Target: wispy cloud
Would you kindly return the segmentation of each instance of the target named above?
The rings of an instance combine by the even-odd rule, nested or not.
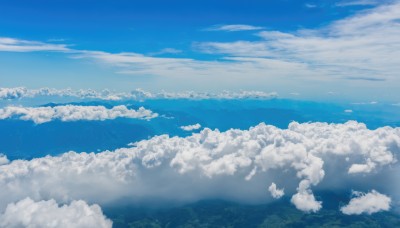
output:
[[[29,52],[42,51],[46,51],[67,52],[72,50],[66,45],[64,44],[53,44],[41,42],[24,40],[11,38],[4,37],[0,37],[0,51],[17,52]]]
[[[157,52],[153,52],[149,54],[149,55],[153,56],[167,54],[178,54],[183,52],[183,51],[178,49],[172,48],[164,48]]]
[[[383,1],[371,0],[353,0],[355,1],[350,0],[348,1],[342,1],[335,4],[335,5],[339,7],[356,6],[377,5],[381,3]]]
[[[307,3],[304,5],[308,8],[315,8],[318,6],[316,4],[308,3]]]
[[[265,28],[263,27],[250,25],[240,24],[233,24],[231,25],[216,25],[206,29],[204,30],[209,31],[223,31],[232,32],[243,31],[260,30]]]
[[[238,57],[260,57],[293,63],[305,64],[315,71],[321,72],[319,77],[327,76],[332,78],[340,76],[344,79],[371,81],[398,80],[397,74],[400,70],[400,65],[397,56],[400,56],[400,13],[400,3],[388,4],[367,11],[363,11],[353,16],[334,22],[324,28],[309,30],[300,30],[290,33],[278,31],[262,31],[257,34],[264,40],[256,41],[216,42],[204,42],[196,45],[200,51],[211,54],[223,54]]]

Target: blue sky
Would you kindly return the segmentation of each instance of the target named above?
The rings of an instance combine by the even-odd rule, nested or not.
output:
[[[395,57],[399,55],[399,1],[352,0],[348,1],[193,1],[53,1],[0,1],[0,74],[2,87],[25,86],[31,88],[47,87],[85,89],[102,89],[107,88],[118,91],[128,91],[138,87],[154,91],[165,90],[172,91],[193,90],[198,91],[247,90],[275,91],[282,97],[300,96],[305,99],[345,99],[355,101],[383,100],[397,102],[400,98],[397,88],[400,82],[397,75],[399,62]]]

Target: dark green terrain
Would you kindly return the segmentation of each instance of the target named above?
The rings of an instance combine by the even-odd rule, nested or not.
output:
[[[323,209],[317,213],[304,213],[298,210],[287,201],[265,205],[243,205],[221,201],[203,201],[198,203],[167,209],[152,210],[147,210],[136,208],[131,208],[105,209],[106,215],[113,220],[115,228],[129,227],[142,228],[177,227],[188,228],[203,227],[201,228],[210,227],[220,228],[237,227],[241,228],[252,227],[352,227],[362,228],[367,227],[400,227],[400,216],[396,214],[388,212],[383,212],[370,215],[344,215],[338,209]]]

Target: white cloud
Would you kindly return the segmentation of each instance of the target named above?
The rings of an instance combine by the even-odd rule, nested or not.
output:
[[[291,201],[296,207],[298,209],[302,211],[309,212],[315,212],[319,211],[322,207],[322,202],[315,199],[315,197],[309,188],[310,188],[310,184],[308,180],[304,180],[302,181],[301,181],[298,188],[298,192],[294,195],[292,196]]]
[[[264,28],[263,27],[257,26],[248,25],[240,24],[233,24],[231,25],[224,25],[214,26],[210,28],[206,29],[206,31],[226,31],[230,32],[243,31],[260,30]]]
[[[68,205],[60,206],[53,200],[34,202],[31,198],[27,198],[18,202],[9,204],[3,214],[0,214],[0,227],[6,228],[15,228],[19,227],[34,228],[86,228],[90,227],[107,228],[112,228],[112,222],[103,215],[101,208],[97,205],[88,205],[83,201],[73,201]]]
[[[391,202],[391,198],[378,192],[374,190],[371,190],[373,191],[366,193],[356,192],[352,193],[357,197],[352,198],[349,203],[349,204],[345,206],[340,209],[344,214],[351,215],[355,214],[358,215],[363,213],[370,214],[376,213],[382,211],[388,211],[390,208]]]
[[[112,92],[108,90],[98,91],[89,89],[85,90],[59,89],[50,88],[30,89],[22,87],[17,87],[13,88],[0,88],[0,100],[10,100],[26,98],[45,97],[51,97],[55,96],[60,97],[71,97],[83,99],[119,100],[127,100],[131,99],[140,101],[150,99],[270,99],[275,98],[279,95],[276,92],[248,91],[241,90],[237,92],[231,91],[223,91],[219,93],[189,91],[177,92],[169,92],[163,91],[154,93],[140,89],[135,89],[129,93],[123,92]]]
[[[345,113],[353,113],[353,110],[349,109],[344,110]]]
[[[14,88],[0,88],[0,100],[7,100],[18,99],[25,96],[27,92],[27,89],[23,87],[16,87]]]
[[[166,200],[180,202],[194,201],[209,198],[221,198],[244,202],[264,202],[272,199],[265,192],[265,184],[279,178],[285,181],[283,185],[287,194],[292,194],[297,190],[289,187],[300,180],[297,192],[292,197],[293,204],[302,211],[313,212],[321,208],[321,203],[315,199],[311,189],[319,187],[320,183],[328,174],[330,183],[335,183],[335,188],[348,189],[350,179],[363,176],[363,183],[377,183],[366,178],[389,167],[397,167],[395,155],[400,152],[400,128],[384,127],[369,131],[363,123],[349,122],[342,124],[312,123],[299,124],[294,122],[286,129],[280,129],[270,125],[260,124],[247,130],[234,129],[223,132],[206,128],[200,132],[187,137],[170,137],[166,135],[158,136],[132,144],[133,147],[95,153],[84,153],[68,152],[56,157],[50,156],[28,160],[16,160],[0,166],[0,209],[9,203],[29,197],[35,200],[49,199],[53,198],[59,202],[68,202],[75,199],[83,199],[88,202],[101,203],[116,202],[120,199],[138,201],[148,199]],[[354,164],[363,164],[364,160],[375,165],[370,169],[362,169],[355,172],[351,171]],[[393,192],[398,192],[397,186],[391,186]]]
[[[0,37],[0,51],[17,52],[24,52],[45,51],[67,52],[72,51],[72,50],[67,47],[67,45],[61,44],[52,44],[34,41],[32,41],[17,39],[4,37]]]
[[[0,119],[17,118],[24,120],[30,120],[37,124],[48,122],[55,120],[66,121],[93,120],[99,120],[101,121],[109,119],[124,118],[133,118],[149,120],[158,116],[158,114],[141,107],[137,110],[129,109],[123,105],[115,106],[110,109],[103,106],[87,106],[65,105],[60,106],[48,107],[24,107],[10,106],[0,109]]]
[[[201,128],[201,125],[198,123],[196,123],[196,124],[184,126],[181,126],[180,128],[185,131],[191,131],[196,130]]]
[[[278,199],[282,197],[283,195],[284,197],[284,189],[278,189],[275,183],[272,183],[269,187],[268,189],[271,194],[272,197],[276,199]]]
[[[162,49],[160,51],[151,53],[149,55],[155,56],[154,55],[170,54],[178,54],[183,52],[183,51],[178,49],[172,48],[166,48]]]
[[[325,27],[318,29],[299,30],[291,33],[278,31],[264,31],[257,34],[265,40],[255,41],[215,42],[207,42],[196,44],[202,52],[216,54],[224,54],[239,57],[261,57],[265,59],[272,59],[284,62],[304,64],[304,68],[293,75],[300,72],[304,73],[311,69],[320,72],[315,77],[330,79],[340,79],[370,82],[383,82],[387,80],[398,82],[397,72],[400,70],[397,56],[400,56],[400,26],[399,22],[400,18],[400,2],[379,6],[371,10],[363,11],[344,19],[336,21]]]
[[[9,161],[6,155],[0,153],[0,166],[3,165],[10,163],[9,162]]]
[[[377,5],[381,3],[381,1],[373,0],[357,0],[351,1],[353,0],[348,0],[346,1],[342,1],[338,3],[335,4],[335,5],[340,7],[355,6],[370,6]]]

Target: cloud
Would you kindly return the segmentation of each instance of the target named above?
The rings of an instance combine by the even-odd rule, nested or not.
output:
[[[353,113],[353,110],[349,109],[344,110],[345,113]]]
[[[279,95],[275,92],[271,92],[269,93],[261,91],[246,91],[242,90],[237,92],[231,91],[223,91],[219,93],[187,91],[179,92],[169,92],[163,91],[154,93],[140,89],[136,89],[130,92],[114,92],[107,90],[97,91],[89,89],[85,90],[83,89],[79,90],[46,88],[34,89],[29,89],[22,87],[17,87],[13,88],[0,88],[0,100],[10,100],[26,98],[45,97],[71,97],[83,99],[117,100],[129,100],[129,99],[141,101],[151,99],[273,99]]]
[[[347,0],[349,1],[342,1],[338,3],[337,3],[334,5],[340,7],[355,6],[371,6],[380,4],[382,2],[375,0],[359,0],[351,1]]]
[[[201,128],[201,125],[198,123],[197,123],[193,125],[181,126],[180,128],[185,131],[191,131],[196,130]]]
[[[262,27],[249,25],[239,24],[234,24],[230,25],[222,25],[214,26],[210,28],[206,29],[206,31],[223,31],[232,32],[243,31],[260,30],[264,28]]]
[[[278,189],[275,183],[272,183],[269,187],[268,189],[271,194],[272,197],[276,199],[278,199],[282,197],[283,195],[284,197],[284,189]]]
[[[93,205],[89,206],[85,201],[73,201],[68,205],[59,206],[55,200],[41,201],[36,202],[29,198],[26,198],[22,200],[8,205],[7,206],[4,213],[0,215],[0,227],[16,227],[39,228],[39,227],[46,228],[68,228],[72,227],[77,228],[84,228],[91,227],[108,228],[112,228],[112,222],[103,215],[101,208],[97,205]]]
[[[178,49],[172,48],[165,48],[157,52],[150,53],[149,55],[153,56],[155,55],[170,54],[178,54],[183,52],[183,51]]]
[[[334,79],[343,79],[362,80],[367,82],[386,81],[398,81],[397,73],[400,69],[396,56],[400,55],[399,48],[392,49],[400,46],[400,32],[399,15],[400,3],[397,1],[391,4],[384,4],[375,8],[359,12],[354,15],[334,22],[324,27],[316,29],[304,29],[292,32],[270,31],[262,31],[257,34],[264,40],[254,41],[214,42],[205,42],[196,44],[199,50],[211,54],[223,54],[238,57],[254,57],[278,60],[282,62],[297,63],[307,66],[297,72],[305,73],[309,68],[319,72],[318,77],[324,77]]]
[[[18,99],[25,96],[27,92],[27,89],[23,87],[17,87],[13,88],[0,88],[0,99],[3,100],[7,100]]]
[[[41,42],[24,40],[11,38],[4,37],[0,37],[0,51],[13,52],[26,52],[47,51],[66,52],[73,51],[66,46],[68,45],[62,44],[53,44]]]
[[[301,181],[298,188],[298,192],[294,195],[292,196],[291,201],[295,206],[298,209],[305,212],[315,212],[319,211],[322,207],[322,202],[320,201],[316,201],[315,197],[309,188],[310,188],[310,184],[308,180],[304,180],[302,181]]]
[[[318,6],[315,4],[307,3],[304,5],[308,8],[315,8]]]
[[[322,92],[327,90],[338,91],[342,94],[354,94],[354,85],[360,90],[373,88],[377,90],[396,92],[400,80],[396,73],[400,71],[400,65],[397,57],[400,56],[400,17],[398,13],[400,9],[400,1],[386,1],[371,9],[359,11],[348,17],[334,21],[324,26],[316,28],[301,29],[293,31],[266,30],[256,33],[258,40],[239,40],[232,42],[197,42],[193,45],[195,50],[214,55],[212,60],[189,58],[158,57],[129,52],[113,53],[102,51],[72,49],[65,45],[21,40],[10,38],[2,38],[3,51],[21,50],[28,51],[36,49],[58,51],[65,53],[68,57],[76,59],[86,59],[98,64],[110,66],[118,74],[124,74],[134,76],[152,76],[157,77],[157,83],[174,86],[178,85],[182,88],[220,89],[221,83],[227,88],[255,88],[264,83],[272,88],[277,88],[300,91],[304,97],[315,95],[315,88],[312,94],[308,92],[310,84],[317,84]],[[255,26],[243,25],[222,25],[213,29],[235,30],[260,28]]]
[[[376,213],[382,211],[388,211],[390,208],[391,202],[391,198],[374,190],[370,191],[372,192],[365,193],[359,192],[354,192],[355,197],[350,200],[349,204],[341,208],[342,213],[349,215],[353,215],[354,214],[359,215],[363,213],[370,214]]]
[[[0,119],[17,118],[25,121],[30,120],[37,124],[58,120],[65,122],[68,121],[91,120],[104,121],[102,120],[121,118],[133,118],[149,120],[158,116],[158,114],[141,107],[137,110],[129,109],[124,105],[114,106],[113,108],[109,109],[103,106],[85,106],[65,105],[60,106],[48,107],[24,107],[10,106],[0,109]]]
[[[54,199],[62,203],[78,199],[82,199],[90,203],[106,204],[115,203],[120,200],[138,202],[151,199],[160,202],[191,202],[203,199],[218,198],[242,202],[267,202],[273,200],[265,191],[265,185],[279,179],[287,194],[292,195],[292,202],[298,209],[308,212],[318,211],[323,204],[313,196],[312,188],[330,190],[337,189],[344,191],[361,181],[363,185],[372,184],[383,186],[382,179],[370,179],[378,173],[398,166],[395,157],[400,151],[400,128],[383,127],[373,130],[367,129],[363,123],[349,122],[344,124],[306,123],[301,124],[293,122],[285,129],[280,129],[270,125],[260,124],[247,130],[233,129],[223,132],[206,128],[187,137],[170,137],[166,135],[156,136],[150,139],[133,143],[131,147],[97,153],[84,153],[70,152],[55,156],[49,156],[27,160],[16,160],[0,166],[0,209],[9,203],[29,197],[35,200]],[[399,189],[391,182],[386,186],[396,195]],[[353,172],[355,166],[373,164],[369,169],[359,169]],[[325,177],[329,179],[321,184]]]
[[[6,157],[5,155],[0,153],[0,166],[3,165],[10,163],[9,162],[8,157],[7,159],[7,155]]]

